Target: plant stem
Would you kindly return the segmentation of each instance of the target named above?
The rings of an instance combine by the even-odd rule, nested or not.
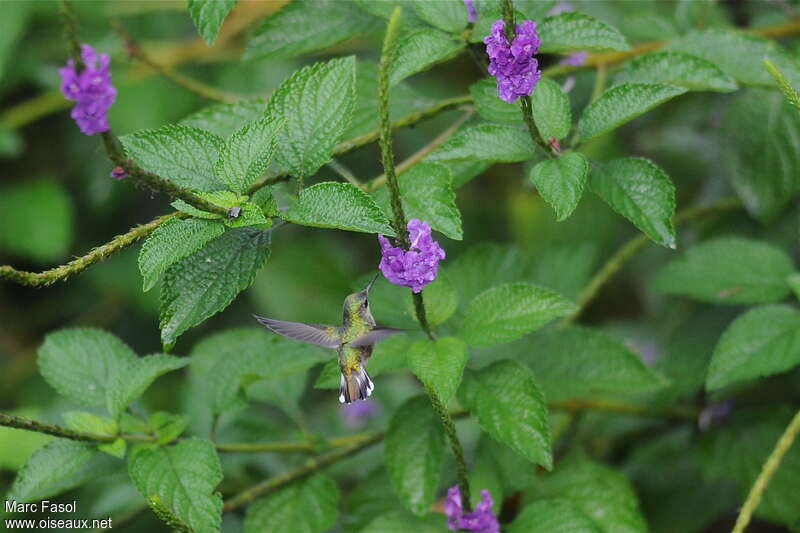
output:
[[[777,470],[784,456],[790,448],[800,430],[800,411],[798,411],[793,418],[781,436],[764,464],[745,501],[736,520],[732,533],[743,533],[748,525],[752,515],[756,510],[771,479]]]
[[[447,438],[455,459],[457,483],[460,490],[462,505],[467,512],[471,512],[471,493],[469,483],[468,472],[462,446],[458,437],[453,419],[447,409],[442,403],[435,391],[426,385],[425,390],[430,400],[434,410],[441,420],[444,427]]]
[[[598,63],[596,69],[596,73],[595,82],[592,93],[590,97],[590,102],[594,102],[604,91],[605,89],[607,78],[607,67],[605,63]]]
[[[64,30],[65,39],[68,47],[69,56],[74,60],[76,72],[81,72],[85,66],[82,59],[80,46],[78,36],[78,30],[79,24],[71,5],[67,0],[61,0],[59,6],[59,10],[61,17]]]
[[[0,426],[4,426],[56,436],[78,441],[98,443],[109,443],[115,441],[118,437],[110,435],[104,435],[72,430],[63,427],[4,413],[0,413]]]
[[[336,172],[348,182],[353,185],[361,189],[365,189],[365,185],[358,180],[352,172],[344,165],[335,159],[333,159],[327,163],[327,166]]]

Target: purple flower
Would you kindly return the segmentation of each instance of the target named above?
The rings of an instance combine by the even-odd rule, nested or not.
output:
[[[109,67],[110,59],[106,53],[98,56],[91,46],[86,44],[81,46],[81,56],[85,66],[82,71],[78,73],[73,59],[69,59],[66,67],[58,70],[62,79],[61,90],[66,98],[76,101],[76,106],[72,109],[71,116],[78,125],[82,133],[89,135],[110,130],[109,126],[107,112],[116,99],[117,92],[112,83]]]
[[[382,252],[382,256],[379,267],[386,279],[393,284],[412,288],[412,292],[419,293],[423,287],[434,280],[438,273],[438,262],[445,258],[445,252],[436,241],[432,239],[430,225],[418,219],[413,219],[408,222],[407,227],[411,243],[408,252],[399,247],[393,247],[387,238],[382,235],[378,236]]]
[[[559,65],[572,66],[582,66],[585,62],[588,56],[588,51],[578,51],[564,58],[559,61]]]
[[[499,98],[511,103],[521,96],[529,96],[542,76],[538,68],[538,61],[532,56],[538,52],[540,40],[536,31],[536,21],[526,20],[516,27],[516,34],[510,47],[505,35],[505,22],[497,19],[492,26],[491,33],[483,39],[490,59],[488,70],[497,80]]]
[[[128,175],[124,168],[120,166],[115,166],[110,173],[110,177],[118,180],[123,179],[128,177]]]
[[[444,504],[444,511],[447,517],[448,528],[452,531],[464,530],[474,533],[500,533],[499,524],[496,516],[492,511],[493,501],[488,490],[481,490],[481,500],[474,511],[465,514],[462,507],[460,490],[457,485],[449,488]]]
[[[363,426],[368,419],[380,413],[381,409],[379,404],[374,400],[367,400],[344,405],[340,411],[346,425],[353,429],[357,429]]]
[[[464,3],[468,12],[468,19],[469,23],[474,23],[477,19],[477,12],[474,5],[473,0],[464,0]]]

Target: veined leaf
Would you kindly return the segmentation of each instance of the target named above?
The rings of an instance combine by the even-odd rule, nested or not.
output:
[[[527,277],[525,272],[526,264],[525,259],[517,248],[493,243],[482,243],[471,247],[449,264],[447,270],[450,280],[458,292],[460,300],[464,303],[468,303],[479,294],[496,285],[509,282],[524,281]]]
[[[394,232],[384,214],[369,195],[351,184],[332,182],[325,182],[316,184],[301,191],[297,202],[284,214],[284,218],[291,222],[302,225],[327,228],[332,228],[369,233],[379,233],[393,236]]]
[[[629,50],[630,48],[624,36],[615,28],[599,20],[580,12],[566,12],[543,19],[538,26],[537,31],[542,43],[540,49],[540,53],[550,53],[581,50]]]
[[[471,85],[469,89],[475,103],[475,106],[479,115],[488,121],[506,123],[519,124],[523,123],[523,118],[520,106],[516,103],[509,103],[499,98],[496,79],[491,78],[485,78]]]
[[[521,126],[512,126],[493,124],[480,124],[461,129],[426,159],[430,161],[466,160],[477,161],[506,162],[518,162],[533,159],[536,155],[535,148],[530,138],[528,131]]]
[[[544,160],[532,167],[529,177],[547,203],[553,207],[559,221],[566,219],[574,210],[580,201],[587,178],[589,170],[588,162],[584,156],[577,152],[569,152],[557,158]]]
[[[335,481],[324,475],[318,474],[305,480],[292,484],[257,501],[249,507],[244,522],[244,533],[259,533],[269,531],[281,531],[301,533],[322,533],[329,530],[335,525],[338,513],[339,490]]]
[[[226,140],[234,133],[249,123],[263,117],[266,106],[266,100],[259,98],[241,100],[231,103],[215,103],[196,112],[182,120],[181,124],[198,128],[208,131],[221,138]]]
[[[426,22],[446,32],[455,33],[462,31],[466,26],[468,22],[468,13],[465,7],[463,0],[438,0],[433,2],[425,0],[413,0],[413,7],[417,15]]]
[[[533,118],[539,132],[545,141],[552,139],[564,139],[568,134],[571,128],[572,122],[570,104],[567,96],[556,82],[546,78],[539,81],[531,95],[531,103]]]
[[[409,367],[420,380],[435,391],[443,403],[448,402],[456,392],[461,381],[462,375],[467,358],[467,347],[460,339],[453,337],[442,337],[433,341],[427,339],[418,341],[411,346],[407,355]]]
[[[271,161],[275,148],[277,135],[283,126],[283,122],[268,116],[246,125],[231,136],[220,153],[219,158],[215,165],[216,177],[228,186],[232,191],[242,194],[265,172]]]
[[[445,60],[453,56],[463,48],[464,44],[456,40],[451,36],[433,28],[419,27],[400,35],[397,41],[391,64],[389,75],[390,84],[394,85],[411,75],[424,70],[434,64]]]
[[[188,0],[188,9],[195,26],[203,39],[210,47],[213,44],[225,18],[237,2],[237,0]]]
[[[625,68],[616,73],[614,77],[615,85],[627,83],[664,83],[684,87],[690,90],[701,91],[705,90],[723,92],[734,92],[738,87],[735,80],[710,61],[684,52],[672,51],[656,51],[635,58],[626,64]]]
[[[549,498],[535,501],[525,506],[512,523],[507,532],[511,533],[602,533],[601,529],[574,504],[570,500],[561,498]]]
[[[115,418],[119,416],[131,402],[137,398],[160,376],[170,371],[185,367],[189,362],[189,358],[180,358],[164,354],[155,354],[139,358],[130,362],[114,375],[106,391],[106,405],[109,412]]]

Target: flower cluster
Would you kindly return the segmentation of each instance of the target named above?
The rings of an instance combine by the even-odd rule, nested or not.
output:
[[[477,12],[473,2],[473,0],[464,0],[464,3],[468,12],[468,19],[469,23],[475,23],[477,19]]]
[[[396,285],[410,287],[414,293],[419,293],[423,287],[433,281],[438,273],[438,262],[445,258],[445,252],[437,242],[432,239],[430,225],[418,219],[413,219],[408,222],[407,227],[409,233],[410,247],[408,251],[392,246],[388,239],[382,235],[378,236],[382,252],[379,268],[388,281]]]
[[[499,523],[496,516],[492,511],[493,501],[488,490],[481,490],[481,500],[474,511],[469,513],[464,513],[463,511],[459,487],[457,485],[450,488],[444,503],[444,510],[448,520],[448,528],[452,531],[457,531],[461,530],[473,533],[500,533]]]
[[[536,31],[536,22],[527,19],[516,27],[516,35],[509,47],[505,34],[505,22],[497,19],[492,26],[491,33],[483,39],[490,59],[488,70],[497,80],[499,97],[508,102],[512,102],[523,96],[529,96],[541,77],[541,72],[538,68],[538,61],[532,56],[539,51],[540,40]]]
[[[109,126],[107,112],[116,99],[117,92],[112,83],[111,76],[109,69],[110,59],[107,54],[97,54],[90,45],[81,45],[81,56],[85,67],[79,72],[75,69],[75,60],[69,59],[66,67],[58,70],[62,79],[61,90],[66,98],[76,101],[76,106],[72,109],[71,116],[85,135],[91,135],[110,130]]]

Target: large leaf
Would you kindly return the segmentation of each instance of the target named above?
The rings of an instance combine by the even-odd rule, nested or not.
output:
[[[549,53],[580,50],[626,50],[630,48],[623,35],[615,28],[601,21],[583,13],[575,12],[565,12],[543,19],[537,29],[541,42],[540,53]]]
[[[432,28],[420,27],[401,34],[397,41],[391,63],[391,69],[389,73],[389,80],[391,84],[396,84],[411,75],[426,69],[434,64],[445,60],[457,54],[463,47],[464,43],[443,32]]]
[[[379,233],[387,235],[394,235],[388,219],[369,195],[351,184],[335,182],[323,182],[302,190],[297,201],[284,215],[285,220],[301,225],[328,228],[332,228],[369,233]]]
[[[329,530],[335,525],[338,513],[339,490],[335,481],[321,473],[304,480],[291,484],[257,501],[248,508],[244,523],[244,533],[259,533],[269,531],[283,531],[297,533],[322,533]]]
[[[538,500],[527,505],[514,520],[507,533],[602,533],[602,530],[573,503],[569,500],[560,498],[547,498],[549,499]]]
[[[222,189],[222,184],[215,178],[214,165],[224,144],[221,138],[204,130],[191,126],[176,124],[169,124],[156,129],[139,131],[119,137],[127,155],[137,163],[142,169],[159,175],[172,181],[181,186],[204,191],[212,191]]]
[[[471,247],[448,265],[448,276],[458,292],[461,301],[468,304],[475,296],[492,287],[499,284],[525,280],[526,261],[517,248],[491,243],[483,243]]]
[[[232,135],[221,152],[215,167],[217,178],[228,186],[230,190],[242,194],[265,172],[272,159],[278,133],[284,124],[280,121],[268,116],[249,123]]]
[[[266,104],[266,100],[259,98],[247,100],[240,100],[230,103],[215,103],[190,115],[180,122],[185,125],[196,127],[210,132],[223,139],[227,139],[234,133],[249,123],[263,117]]]
[[[731,92],[737,89],[736,81],[713,63],[702,58],[684,52],[672,51],[656,51],[634,58],[621,70],[614,75],[614,84],[633,83],[665,83],[687,88],[691,90],[701,91],[705,90],[723,92]]]
[[[430,24],[446,32],[455,33],[462,31],[466,26],[468,22],[468,12],[464,4],[463,0],[438,0],[433,2],[426,0],[413,0],[413,7],[419,17]]]
[[[706,241],[689,248],[683,256],[672,261],[655,278],[654,287],[663,292],[686,295],[699,301],[725,303],[734,305],[768,303],[783,299],[791,292],[787,278],[794,270],[791,258],[781,249],[763,242],[739,237],[729,236]]]
[[[209,46],[213,44],[225,18],[237,2],[237,0],[188,0],[188,9],[195,26],[203,39]]]
[[[530,171],[529,178],[534,184],[541,195],[555,211],[559,221],[566,219],[576,208],[581,198],[589,170],[588,162],[584,156],[577,152],[569,152],[557,158],[544,160],[535,165]]]
[[[130,362],[113,376],[106,391],[106,407],[113,417],[118,417],[131,402],[137,398],[160,376],[170,371],[185,367],[189,362],[189,358],[180,358],[164,354],[156,354],[143,357]]]
[[[476,487],[487,488],[495,502],[500,502],[517,492],[529,488],[535,481],[535,471],[525,457],[506,445],[496,440],[487,433],[483,433],[480,437],[475,455],[474,465],[470,475],[470,485]],[[473,505],[477,505],[482,497],[477,491],[472,494]]]
[[[571,111],[569,99],[559,84],[549,79],[541,79],[531,94],[531,103],[533,119],[540,134],[546,142],[552,139],[564,139],[568,134],[572,125]]]
[[[583,142],[613,130],[674,97],[687,92],[686,88],[668,84],[658,83],[624,83],[606,91],[583,111],[578,123],[578,129]]]
[[[252,228],[228,229],[225,234],[205,245],[202,249],[174,264],[167,270],[161,290],[160,323],[162,343],[169,348],[183,332],[199,323],[228,306],[237,294],[251,285],[257,271],[267,260],[269,253],[270,233]]]
[[[359,9],[354,2],[340,2],[333,0],[296,0],[289,3],[275,13],[267,17],[257,29],[246,45],[245,60],[263,57],[280,58],[289,58],[322,49],[354,36],[368,32],[379,25],[380,20]]]
[[[675,188],[665,172],[648,159],[629,157],[614,160],[606,164],[592,168],[590,175],[590,184],[592,191],[602,198],[612,209],[626,218],[655,242],[663,246],[675,248],[675,234],[672,220],[675,210]]]
[[[101,330],[87,328],[61,329],[46,336],[44,344],[38,350],[38,360],[39,370],[47,382],[61,394],[83,405],[90,406],[104,406],[109,382],[112,377],[131,362],[136,360],[136,354],[116,336]]]
[[[482,428],[497,440],[507,445],[527,459],[548,469],[552,468],[552,456],[550,440],[549,415],[544,399],[530,370],[517,362],[509,360],[502,360],[476,371],[467,371],[458,394],[459,402],[475,416]]]
[[[394,490],[404,505],[415,514],[422,515],[428,513],[437,493],[445,448],[445,435],[442,424],[431,407],[429,400],[421,395],[408,400],[397,409],[392,417],[387,434],[384,453],[386,465]]]
[[[129,474],[135,486],[157,515],[174,527],[186,529],[198,533],[217,533],[220,529],[223,499],[215,489],[223,477],[221,466],[214,446],[210,441],[193,438],[169,447],[141,447],[133,450],[128,462]]]
[[[355,91],[356,63],[353,55],[307,66],[294,73],[276,89],[268,103],[266,115],[285,120],[285,124],[278,137],[277,161],[294,177],[306,177],[312,175],[331,158],[332,150],[349,126],[355,102]]]
[[[419,340],[410,347],[407,357],[409,367],[421,381],[435,391],[444,404],[448,402],[456,392],[461,381],[462,375],[467,358],[467,347],[460,339],[453,337],[444,337],[434,340]]]
[[[493,124],[479,124],[479,125],[463,128],[457,132],[446,142],[429,156],[426,160],[433,161],[463,160],[478,161],[505,162],[519,162],[535,158],[536,152],[528,132],[524,127]]]
[[[715,348],[707,376],[706,385],[709,390],[714,390],[740,381],[751,380],[784,372],[800,364],[800,312],[793,308],[785,305],[774,305],[751,309],[737,318],[723,334]]]
[[[558,294],[530,283],[508,283],[487,290],[475,297],[468,305],[459,336],[471,345],[489,345],[512,341],[534,331],[552,320],[567,315],[576,309],[575,305]]]

